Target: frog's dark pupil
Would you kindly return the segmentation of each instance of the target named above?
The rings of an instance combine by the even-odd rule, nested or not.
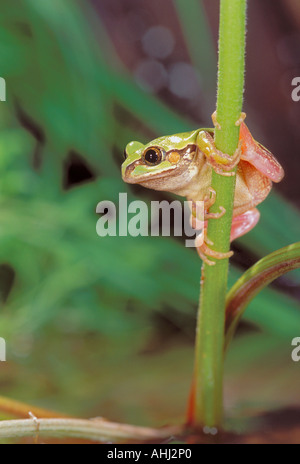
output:
[[[150,163],[154,164],[158,162],[159,160],[159,156],[157,152],[155,150],[151,149],[145,153],[145,160]]]

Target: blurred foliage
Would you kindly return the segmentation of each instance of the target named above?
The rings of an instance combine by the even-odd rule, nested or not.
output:
[[[106,391],[113,384],[115,393],[126,405],[127,393],[116,388],[121,379],[122,352],[135,352],[146,349],[164,320],[192,341],[196,307],[199,294],[200,262],[194,250],[186,249],[180,241],[171,238],[125,237],[99,238],[96,234],[96,206],[100,200],[118,201],[118,192],[129,192],[128,200],[142,198],[148,201],[153,193],[131,188],[122,182],[120,175],[123,148],[130,139],[147,139],[152,135],[184,131],[194,125],[157,98],[138,88],[116,55],[112,44],[100,21],[87,2],[71,0],[27,0],[14,9],[8,0],[1,0],[0,51],[1,74],[7,81],[7,103],[1,103],[0,161],[1,191],[0,261],[1,289],[0,335],[7,339],[9,357],[13,363],[29,363],[37,376],[44,357],[28,348],[33,337],[37,347],[43,347],[49,372],[55,371],[56,385],[66,384],[64,394],[77,382],[85,387],[80,393],[71,394],[69,402],[53,400],[59,407],[79,412],[74,400],[86,400],[85,410],[91,413],[97,404],[97,387],[101,378],[93,386],[79,378],[77,361],[59,361],[59,349],[51,347],[52,334],[56,334],[64,350],[69,350],[62,341],[63,336],[89,337],[92,333],[102,334],[101,343],[94,345],[101,351],[88,354],[89,342],[77,355],[87,360],[89,368],[95,377],[97,365],[105,356],[109,339],[121,352],[111,363],[111,381],[106,377]],[[274,194],[261,206],[262,220],[255,230],[239,241],[239,246],[256,256],[260,256],[299,239],[300,214],[280,196]],[[263,332],[290,341],[300,323],[299,303],[285,291],[280,293],[278,288],[269,288],[256,298],[246,314],[246,318],[259,326]],[[93,173],[89,182],[65,184],[72,156]],[[207,35],[207,29],[191,28],[187,41],[194,43],[211,40]],[[55,390],[31,388],[30,399],[55,397]],[[176,371],[176,361],[181,359],[190,371],[193,351],[187,349],[190,361],[186,364],[187,356],[174,352],[171,365]],[[21,392],[9,383],[8,392],[28,400],[26,391]],[[284,288],[299,283],[299,273],[293,273]],[[238,267],[231,266],[231,284],[242,273]],[[144,382],[137,381],[137,390],[149,384],[149,376],[145,372]],[[135,410],[134,418],[128,412],[122,416],[133,421],[143,420]],[[190,381],[185,379],[186,391],[174,393],[185,397]],[[30,354],[34,361],[22,361]],[[63,380],[60,376],[73,372]],[[157,346],[164,339],[158,337]]]

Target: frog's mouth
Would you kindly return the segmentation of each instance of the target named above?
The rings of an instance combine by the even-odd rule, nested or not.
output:
[[[179,169],[178,165],[166,167],[163,171],[156,173],[150,170],[144,173],[140,174],[134,174],[135,169],[140,165],[144,165],[140,160],[126,167],[125,174],[123,177],[126,182],[132,184],[141,184],[146,183],[152,180],[162,179],[168,177],[173,170]]]

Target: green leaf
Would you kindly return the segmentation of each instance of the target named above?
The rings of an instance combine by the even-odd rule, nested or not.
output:
[[[282,275],[290,271],[300,267],[300,242],[299,242],[281,249],[265,257],[245,272],[232,288],[228,294],[226,304],[226,347],[232,338],[238,324],[250,301],[264,288],[277,278]],[[289,322],[294,322],[299,324],[300,318],[299,312],[294,312],[293,321],[290,313],[289,320],[285,321],[284,317],[279,318],[282,313],[281,310],[278,316],[277,305],[273,309],[278,328],[283,326],[286,331]],[[269,317],[272,317],[269,310]],[[260,315],[256,312],[256,317]],[[282,300],[280,306],[282,308]],[[293,323],[292,327],[294,331]]]

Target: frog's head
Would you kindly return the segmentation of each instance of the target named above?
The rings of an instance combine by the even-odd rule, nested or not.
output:
[[[195,167],[193,162],[196,154],[196,143],[197,131],[193,132],[158,138],[145,145],[138,142],[132,142],[127,145],[125,152],[125,160],[122,166],[122,177],[125,182],[135,184],[140,184],[145,187],[157,190],[174,191],[178,190],[179,186],[186,184],[195,175]]]

